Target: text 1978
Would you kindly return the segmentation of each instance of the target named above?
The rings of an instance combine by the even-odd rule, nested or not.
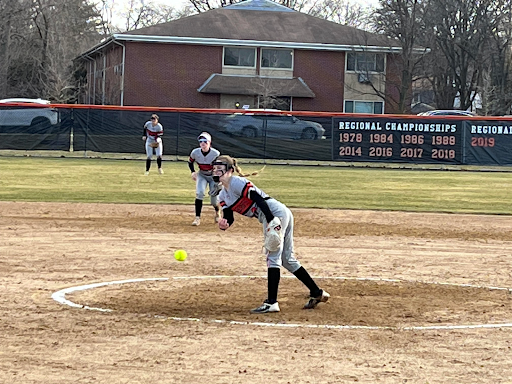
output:
[[[344,143],[355,142],[360,143],[363,141],[363,137],[362,133],[340,133],[339,142]]]

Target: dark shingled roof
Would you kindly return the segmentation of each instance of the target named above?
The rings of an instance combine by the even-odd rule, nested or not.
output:
[[[355,28],[339,24],[292,10],[269,0],[248,0],[241,3],[221,8],[214,9],[203,13],[156,25],[126,32],[125,35],[158,36],[165,36],[260,41],[343,45],[354,46],[399,47],[399,42],[383,36],[371,33]],[[119,33],[119,37],[124,35]]]

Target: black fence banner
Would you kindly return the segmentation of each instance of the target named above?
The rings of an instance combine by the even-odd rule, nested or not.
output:
[[[67,151],[70,147],[70,134],[73,123],[70,113],[62,113],[53,108],[31,108],[21,107],[14,109],[4,106],[0,106],[0,149],[15,150],[54,150]]]
[[[467,121],[463,122],[465,151],[463,162],[466,164],[473,165],[487,164],[485,165],[512,165],[512,122],[508,121],[489,121],[480,120],[476,121]]]
[[[331,161],[331,117],[296,117],[289,115],[273,115],[242,113],[225,114],[215,113],[181,112],[163,112],[158,112],[159,120],[164,129],[163,139],[164,149],[164,156],[188,156],[192,150],[198,146],[197,137],[203,131],[210,133],[213,139],[212,146],[221,152],[235,157],[261,159],[314,160]],[[74,109],[74,151],[85,151],[128,153],[144,153],[144,146],[142,141],[143,127],[151,113],[138,111]]]
[[[423,163],[436,163],[461,164],[463,156],[462,151],[462,121],[437,119],[401,119],[380,117],[376,118],[350,118],[333,118],[333,150],[334,160],[371,162],[376,161]]]
[[[164,128],[164,157],[188,156],[193,149],[198,147],[197,138],[201,132],[206,131],[213,137],[212,146],[222,153],[238,158],[258,159],[363,162],[383,162],[484,165],[512,165],[512,117],[418,116],[402,115],[365,115],[317,112],[218,110],[75,105],[46,105],[42,106],[4,105],[0,107],[0,149],[15,150],[46,150],[144,154],[143,127],[153,113],[157,113]]]

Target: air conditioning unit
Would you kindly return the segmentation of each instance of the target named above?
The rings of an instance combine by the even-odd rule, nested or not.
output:
[[[359,73],[358,76],[358,82],[364,84],[372,83],[371,82],[370,75],[366,73]]]

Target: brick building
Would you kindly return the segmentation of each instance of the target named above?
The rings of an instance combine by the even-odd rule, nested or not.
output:
[[[374,113],[394,113],[393,104],[375,94],[374,87],[386,94],[393,92],[390,84],[398,80],[400,45],[394,40],[298,12],[268,0],[249,0],[169,22],[114,35],[81,55],[78,59],[84,61],[87,71],[87,86],[79,101],[88,104],[100,104],[189,108],[217,108],[228,109],[245,106],[252,108],[276,108],[286,110]]]

